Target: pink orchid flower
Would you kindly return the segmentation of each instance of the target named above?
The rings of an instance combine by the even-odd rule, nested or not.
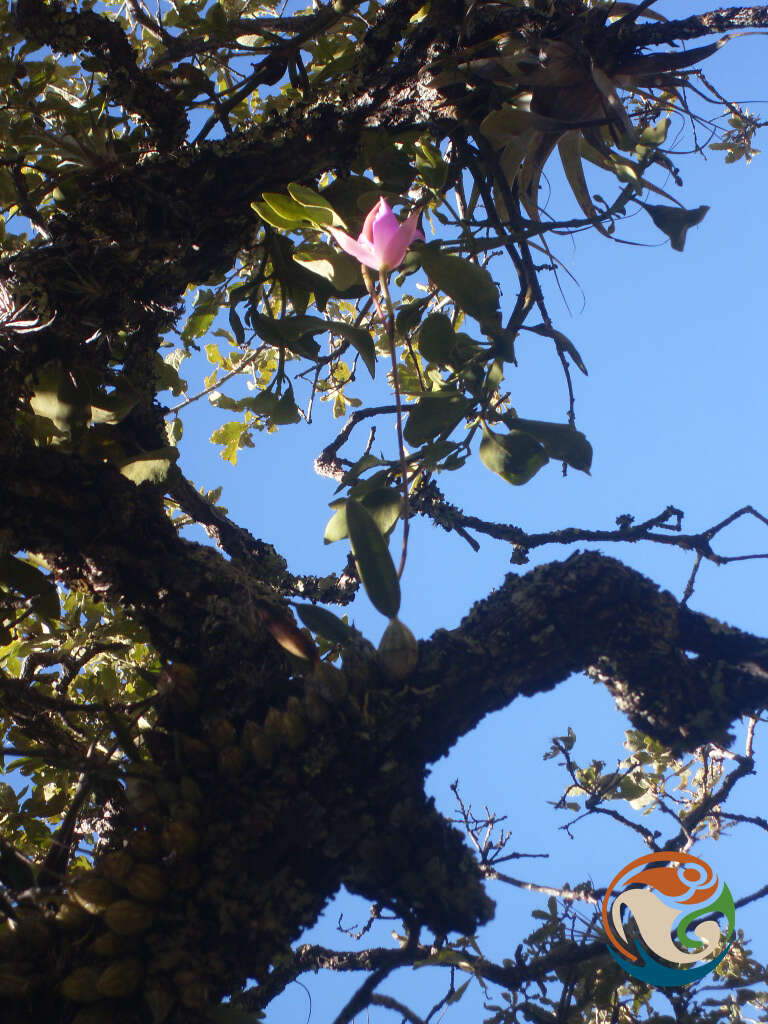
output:
[[[384,198],[380,198],[376,205],[370,210],[365,219],[361,233],[356,240],[341,230],[330,227],[324,228],[331,234],[342,249],[367,267],[379,271],[387,271],[397,268],[402,262],[408,248],[416,237],[424,241],[424,235],[418,228],[419,211],[414,211],[401,225]]]

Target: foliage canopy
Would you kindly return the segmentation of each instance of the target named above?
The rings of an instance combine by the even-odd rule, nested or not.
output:
[[[768,8],[757,5],[668,20],[653,5],[581,0],[342,0],[287,12],[254,0],[69,3],[21,0],[0,14],[0,364],[3,376],[0,453],[6,497],[0,512],[0,713],[6,781],[0,782],[0,996],[13,1020],[171,1024],[252,1021],[296,976],[320,967],[372,973],[337,1019],[347,1021],[376,1003],[415,1016],[375,988],[397,966],[428,963],[450,975],[444,1005],[459,1001],[472,978],[502,993],[491,1006],[493,1023],[662,1020],[645,985],[628,981],[608,957],[593,914],[601,895],[586,887],[554,897],[514,961],[487,961],[472,935],[494,912],[482,881],[498,876],[506,839],[482,840],[490,822],[462,816],[477,857],[422,792],[425,769],[489,713],[585,670],[605,684],[632,720],[628,757],[617,773],[575,763],[570,735],[552,741],[571,778],[563,805],[593,814],[609,805],[665,809],[665,787],[676,789],[675,830],[668,838],[638,825],[648,848],[674,850],[723,828],[725,799],[754,766],[752,755],[726,753],[730,724],[764,708],[768,643],[696,613],[614,559],[592,552],[509,578],[455,628],[418,643],[398,616],[410,518],[419,514],[477,547],[482,534],[508,541],[518,565],[535,546],[582,539],[663,541],[715,561],[714,533],[683,535],[676,509],[608,532],[537,534],[464,513],[442,491],[471,457],[516,487],[550,466],[589,473],[593,449],[574,418],[574,378],[588,371],[576,346],[549,316],[542,279],[559,273],[556,239],[581,231],[601,232],[608,247],[640,208],[678,251],[708,210],[678,202],[673,123],[708,126],[706,147],[749,161],[759,119],[719,94],[699,66],[734,35],[768,26]],[[324,539],[342,551],[338,572],[324,578],[291,572],[280,552],[241,526],[185,476],[177,446],[200,401],[227,414],[211,440],[232,465],[256,435],[310,420],[316,398],[348,418],[315,467],[339,483]],[[293,944],[342,884],[399,921],[400,945],[345,955]],[[570,400],[565,423],[519,417],[514,406],[515,339],[531,331],[553,346]],[[721,969],[714,998],[692,985],[674,995],[675,1021],[739,1020],[742,1004],[766,1005],[764,971],[738,942]],[[414,239],[397,268],[367,273],[335,241],[361,233],[366,215],[383,197],[403,220],[419,211],[426,241]],[[378,651],[350,624],[344,610],[362,587],[389,623]],[[559,218],[544,203],[543,176],[554,161],[561,166],[573,199]],[[504,302],[496,280],[505,260],[520,284],[512,302]],[[203,350],[211,372],[190,387],[184,361]],[[358,428],[377,423],[389,454],[375,455]],[[188,525],[203,525],[216,547],[188,540]],[[389,552],[402,528],[402,562]],[[367,404],[373,378],[383,405]]]

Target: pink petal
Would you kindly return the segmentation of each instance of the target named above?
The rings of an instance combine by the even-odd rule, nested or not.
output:
[[[374,222],[378,215],[381,204],[384,200],[380,199],[369,212],[366,217],[362,229],[360,238],[365,238],[369,243],[373,244],[373,228]]]
[[[379,213],[373,224],[373,245],[376,252],[381,258],[382,265],[386,262],[382,255],[389,250],[400,229],[399,222],[386,201],[381,199]]]
[[[325,230],[332,235],[341,248],[360,262],[375,270],[379,270],[381,265],[379,260],[372,246],[362,234],[357,241],[338,229],[326,226]]]
[[[417,234],[423,241],[424,237],[417,227],[419,212],[414,211],[403,224],[398,226],[396,231],[390,234],[388,224],[383,233],[387,241],[382,240],[382,231],[376,231],[376,225],[374,226],[375,236],[374,246],[382,269],[394,269],[401,264],[408,248]]]

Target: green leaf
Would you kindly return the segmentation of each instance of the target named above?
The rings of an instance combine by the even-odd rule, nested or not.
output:
[[[593,454],[592,447],[583,433],[567,424],[561,424],[517,418],[505,417],[505,423],[513,429],[528,433],[543,445],[551,459],[564,462],[576,469],[589,473]]]
[[[314,605],[297,605],[293,605],[303,624],[309,628],[312,632],[316,633],[335,644],[343,644],[356,635],[356,631],[336,615],[324,608]]]
[[[205,335],[208,329],[215,318],[217,310],[206,310],[199,312],[193,312],[187,321],[181,333],[181,337],[185,342]]]
[[[179,455],[178,449],[171,447],[165,447],[139,455],[123,461],[119,467],[121,474],[137,485],[144,483],[160,484],[165,482]]]
[[[237,1007],[232,1006],[227,1004],[216,1007],[210,1011],[208,1018],[212,1024],[259,1024],[264,1018],[264,1014],[258,1011],[252,1013]]]
[[[340,490],[347,484],[354,481],[366,471],[375,466],[379,466],[384,464],[383,460],[370,454],[365,454],[358,460],[344,473],[341,483],[337,489],[336,494]]]
[[[376,488],[360,498],[363,505],[372,517],[381,533],[386,536],[395,525],[402,511],[402,497],[400,493],[389,488]],[[347,537],[346,499],[338,499],[331,503],[331,507],[337,510],[327,524],[324,535],[324,543],[331,543]]]
[[[446,998],[445,1003],[448,1005],[458,1002],[462,997],[468,986],[473,979],[470,977]]]
[[[349,499],[346,504],[347,523],[352,551],[356,561],[361,580],[371,602],[378,611],[389,618],[395,618],[400,608],[401,595],[398,577],[386,541],[371,515],[360,503],[353,499]]]
[[[559,154],[568,183],[580,207],[587,218],[593,219],[593,223],[599,232],[610,237],[610,232],[598,218],[598,213],[593,203],[587,184],[583,168],[581,156],[581,144],[582,136],[580,131],[575,129],[564,133],[558,143]]]
[[[431,282],[452,298],[461,309],[479,321],[498,321],[500,316],[498,291],[488,271],[474,263],[452,254],[444,253],[436,243],[419,247],[418,253],[421,263]]]
[[[41,369],[34,383],[30,403],[35,414],[51,420],[58,431],[69,436],[79,428],[84,428],[91,414],[90,402],[86,390],[60,365],[49,363]]]
[[[422,313],[428,304],[429,298],[422,298],[401,306],[396,317],[396,327],[398,334],[402,337],[406,337],[419,321]]]
[[[311,189],[296,183],[290,183],[287,187],[290,197],[307,211],[307,215],[317,224],[321,226],[329,224],[347,231],[347,226],[328,200]]]
[[[423,395],[410,412],[402,435],[410,446],[416,447],[443,433],[450,433],[472,407],[472,402],[453,390],[447,390]]]
[[[671,118],[667,117],[661,119],[653,125],[647,127],[639,134],[639,141],[641,145],[653,146],[657,146],[661,145],[665,142],[671,122]]]
[[[357,234],[364,216],[375,204],[383,193],[386,198],[393,200],[400,198],[400,193],[387,196],[380,186],[371,179],[353,174],[347,177],[336,179],[322,191],[322,195],[354,230],[350,233]]]
[[[317,317],[303,316],[272,318],[251,309],[249,316],[252,326],[263,340],[278,347],[286,347],[300,355],[316,360],[320,350],[319,345],[312,339],[312,335],[328,328],[327,322]]]
[[[375,378],[376,352],[374,342],[369,330],[339,321],[328,321],[325,326],[336,334],[340,335],[350,342],[359,354],[371,377]]]
[[[450,319],[445,313],[431,313],[421,325],[418,332],[418,345],[420,353],[428,361],[443,365],[447,363],[456,343],[456,336]]]
[[[420,139],[415,144],[416,155],[415,160],[417,168],[426,184],[436,189],[440,189],[445,183],[447,176],[448,168],[437,148],[425,139]]]
[[[545,449],[529,434],[519,431],[511,431],[508,435],[502,436],[490,430],[483,421],[482,426],[483,435],[479,449],[480,457],[485,466],[508,482],[514,485],[522,485],[529,481],[548,461]]]
[[[281,397],[275,404],[274,408],[270,415],[271,421],[277,425],[284,425],[299,422],[301,418],[297,405],[294,399],[293,389],[289,386]]]
[[[689,228],[701,222],[708,211],[710,206],[703,205],[693,210],[659,204],[650,204],[638,201],[650,214],[655,225],[670,238],[672,248],[677,251],[683,251],[687,232]]]
[[[301,252],[294,253],[292,258],[299,266],[331,283],[338,292],[345,292],[355,286],[359,286],[361,282],[360,264],[345,252],[332,251],[329,246],[327,251]]]
[[[236,339],[239,345],[244,346],[246,342],[244,328],[241,320],[236,310],[235,305],[231,305],[229,312],[229,321]]]
[[[239,449],[246,447],[253,448],[254,446],[247,424],[237,421],[231,421],[213,431],[210,439],[212,443],[223,445],[220,455],[224,460],[236,466]]]
[[[56,585],[36,567],[10,554],[0,556],[0,584],[33,600],[35,609],[44,619],[60,619],[61,611]]]
[[[524,325],[523,329],[551,338],[555,341],[559,351],[564,351],[571,356],[575,364],[584,375],[589,375],[586,367],[577,349],[570,339],[560,331],[546,324],[543,323],[538,325],[532,326]]]
[[[293,230],[300,226],[301,221],[294,218],[284,217],[275,212],[268,204],[254,201],[250,205],[253,210],[258,214],[261,219],[271,226],[281,230]]]
[[[105,424],[114,425],[120,422],[130,413],[137,403],[140,396],[129,383],[123,383],[110,394],[97,395],[91,398],[91,422],[95,424]]]
[[[290,197],[277,193],[266,192],[262,194],[264,202],[273,213],[283,220],[297,227],[309,219],[306,209]]]

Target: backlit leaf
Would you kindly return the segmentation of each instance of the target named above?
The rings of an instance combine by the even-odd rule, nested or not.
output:
[[[511,431],[506,435],[497,434],[482,423],[483,436],[479,448],[480,457],[485,466],[508,482],[514,485],[521,485],[527,482],[549,461],[544,447],[529,434],[519,431]]]
[[[584,434],[567,424],[561,424],[517,418],[505,417],[505,422],[514,429],[528,433],[543,445],[551,459],[565,462],[574,468],[588,473],[592,462],[592,448]]]
[[[372,517],[382,534],[386,535],[395,525],[402,510],[402,497],[400,493],[389,488],[375,488],[360,498],[363,505]],[[338,499],[330,504],[336,511],[326,526],[324,537],[325,543],[330,543],[348,537],[348,531],[346,513],[346,500]]]
[[[499,299],[497,288],[487,270],[468,260],[443,252],[437,245],[424,245],[419,248],[418,253],[422,265],[430,280],[443,292],[451,297],[461,309],[479,321],[496,321],[499,317],[498,309]]]
[[[389,618],[394,618],[399,610],[401,597],[398,577],[386,541],[373,518],[360,503],[350,498],[345,505],[350,542],[362,583],[371,602],[378,611]]]
[[[443,433],[450,433],[473,406],[471,402],[456,391],[445,390],[436,393],[424,394],[410,412],[403,433],[405,439],[409,445],[416,447]]]
[[[356,634],[355,630],[330,611],[317,605],[294,605],[295,609],[300,619],[307,628],[335,644],[341,644],[345,643]]]
[[[120,466],[120,473],[137,485],[144,483],[160,484],[165,482],[179,455],[178,449],[171,447],[165,447],[133,457],[124,461]]]

